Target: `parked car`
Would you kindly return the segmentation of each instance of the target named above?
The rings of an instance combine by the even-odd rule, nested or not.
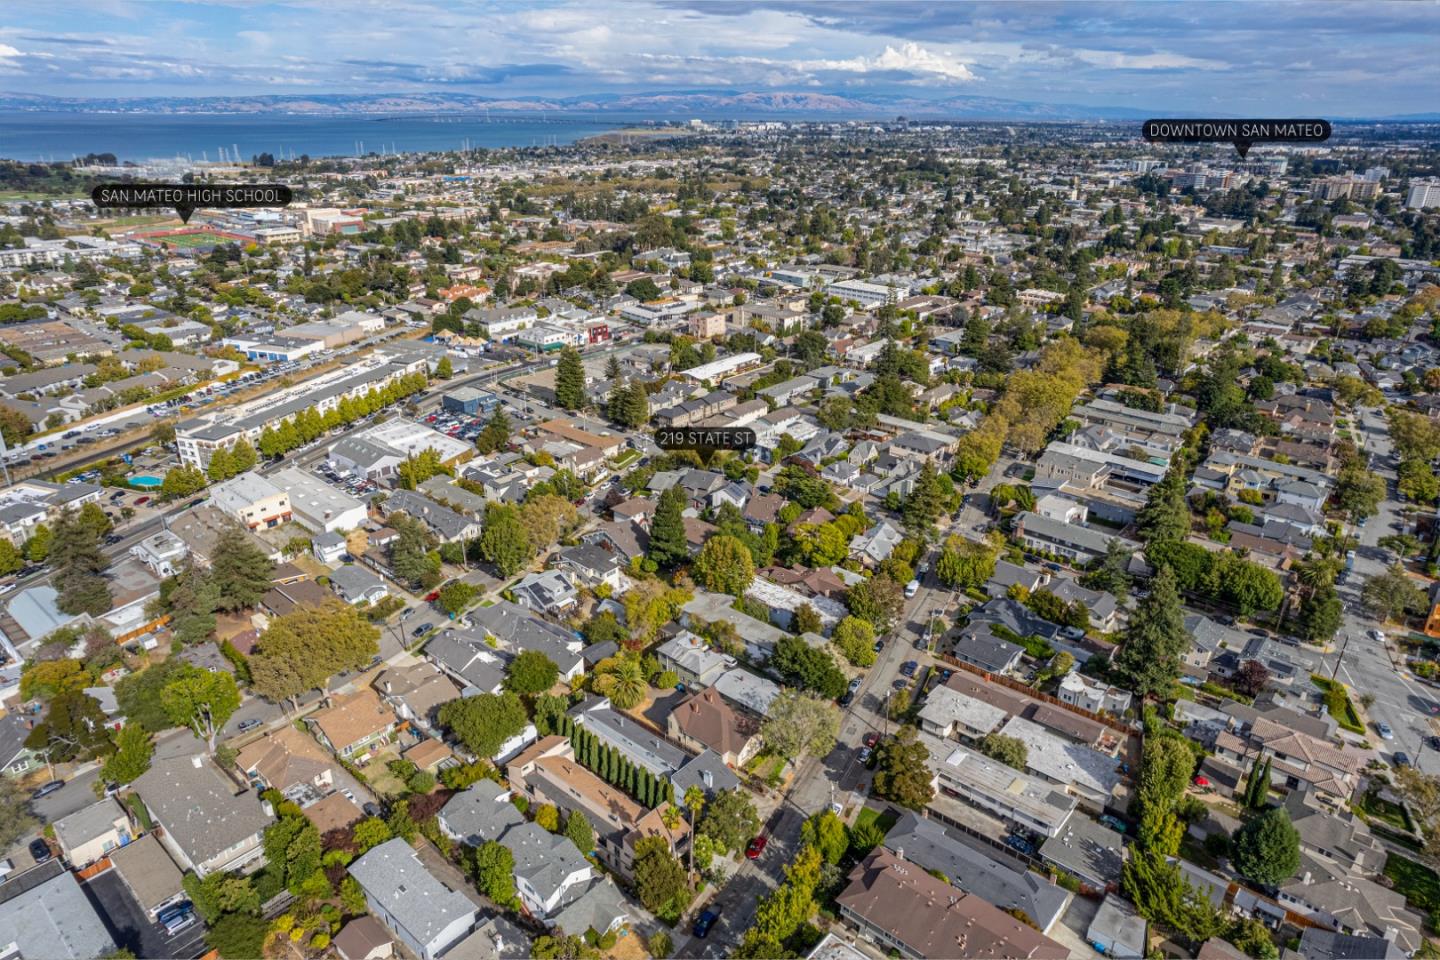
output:
[[[880,737],[879,732],[872,732],[866,735],[863,741],[865,746],[872,749],[878,744]]]
[[[32,794],[32,800],[37,800],[50,795],[63,788],[66,783],[62,780],[53,780],[37,788]]]
[[[29,853],[37,864],[48,862],[53,855],[47,842],[42,837],[38,837],[31,841],[28,847]]]
[[[747,845],[745,852],[746,857],[751,860],[757,860],[762,854],[768,843],[768,839],[762,834],[753,838]]]
[[[877,638],[874,642],[873,647],[874,651],[878,653],[883,650],[884,642],[883,638]]]
[[[1378,629],[1373,629],[1368,632],[1368,636],[1373,640],[1379,643],[1384,643],[1386,639],[1386,635]]]
[[[167,935],[172,936],[187,928],[196,922],[192,905],[188,901],[161,911],[157,916],[157,920],[165,929]]]
[[[918,662],[912,660],[904,662],[898,670],[903,676],[910,677],[914,676],[918,668]]]
[[[1388,740],[1393,739],[1394,735],[1392,729],[1388,723],[1382,721],[1377,724],[1377,730],[1381,738]]]
[[[418,638],[422,636],[430,630],[430,626],[427,624],[422,624],[414,629],[412,632],[412,636]]]
[[[1029,841],[1022,837],[1013,834],[1006,837],[1004,841],[1006,845],[1019,852],[1028,856],[1034,854],[1035,850],[1034,845]]]
[[[861,764],[868,764],[874,751],[869,747],[861,747],[858,754],[858,759]]]
[[[1098,820],[1101,824],[1119,833],[1123,834],[1127,832],[1129,826],[1113,815],[1106,814],[1099,817]]]
[[[719,918],[719,912],[714,909],[706,909],[697,918],[692,930],[694,936],[703,939],[707,937],[710,930],[714,924]]]
[[[1403,751],[1397,751],[1393,754],[1392,761],[1392,765],[1397,768],[1409,767],[1411,763],[1407,753]]]
[[[237,729],[241,732],[245,732],[255,728],[261,725],[261,721],[259,719],[251,718],[240,722]]]
[[[904,591],[904,595],[907,599],[915,596],[920,587],[920,583],[918,579],[913,579],[906,584]]]

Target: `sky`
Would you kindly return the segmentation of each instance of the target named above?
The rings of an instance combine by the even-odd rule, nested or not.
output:
[[[518,3],[465,0],[5,0],[0,15],[0,92],[72,97],[121,97],[352,93],[461,92],[495,98],[726,90],[921,97],[970,96],[1236,116],[1373,116],[1440,110],[1440,6],[1433,2],[1074,2],[742,2],[738,0],[564,0]]]

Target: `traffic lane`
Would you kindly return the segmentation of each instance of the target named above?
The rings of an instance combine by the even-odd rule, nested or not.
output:
[[[92,767],[67,780],[64,787],[45,797],[31,802],[31,808],[35,815],[44,823],[52,823],[96,802],[97,798],[93,788],[99,777],[99,767]]]

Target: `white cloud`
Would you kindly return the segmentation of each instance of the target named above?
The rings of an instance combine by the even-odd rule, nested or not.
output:
[[[1228,69],[1228,65],[1220,61],[1169,53],[1133,54],[1116,51],[1077,49],[1072,52],[1074,57],[1088,64],[1113,69],[1136,70],[1189,69],[1212,70]]]
[[[812,60],[795,62],[793,66],[802,70],[845,72],[861,74],[877,72],[906,72],[958,82],[971,82],[979,79],[966,64],[948,52],[936,52],[913,42],[906,42],[897,46],[887,45],[881,54],[871,57],[859,56],[841,60]]]

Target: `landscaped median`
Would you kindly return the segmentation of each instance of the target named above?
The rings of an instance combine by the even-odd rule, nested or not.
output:
[[[1344,684],[1316,674],[1311,674],[1311,681],[1322,690],[1327,710],[1341,728],[1364,736],[1365,730],[1353,703]]]

